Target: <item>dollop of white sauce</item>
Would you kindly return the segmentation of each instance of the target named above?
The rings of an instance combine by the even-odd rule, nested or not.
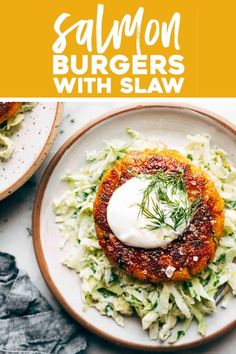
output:
[[[133,177],[115,190],[109,202],[107,210],[107,217],[108,223],[114,235],[123,243],[128,246],[150,249],[159,247],[166,248],[169,243],[176,239],[179,235],[183,233],[189,222],[184,222],[174,230],[169,226],[165,226],[158,229],[153,230],[148,227],[150,224],[150,220],[140,212],[140,208],[139,206],[143,197],[143,192],[147,187],[149,183],[147,179],[143,178]],[[182,191],[177,190],[175,194],[169,196],[174,200],[179,200],[180,206],[183,199]],[[167,216],[171,207],[165,204],[159,203],[159,207],[163,209]],[[149,206],[150,210],[153,210],[152,201]],[[172,220],[168,218],[168,224],[171,224]]]

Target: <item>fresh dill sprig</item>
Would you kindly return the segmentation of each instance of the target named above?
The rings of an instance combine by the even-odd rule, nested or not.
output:
[[[140,175],[140,178],[144,178],[149,181],[148,185],[143,192],[142,202],[138,205],[140,209],[139,215],[142,214],[151,222],[145,227],[151,230],[154,230],[168,226],[175,231],[184,223],[187,225],[189,219],[193,214],[199,205],[199,201],[189,202],[182,171],[175,173],[167,173],[163,171],[160,171],[153,175]],[[174,197],[178,193],[178,198]]]

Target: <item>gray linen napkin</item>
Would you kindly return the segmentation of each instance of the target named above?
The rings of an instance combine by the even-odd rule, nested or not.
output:
[[[54,311],[39,291],[31,282],[27,274],[16,267],[15,258],[8,254],[0,252],[0,353],[9,353],[46,354],[51,353],[70,354],[74,354],[78,353],[86,348],[86,341],[84,336],[80,334],[78,326],[63,312]]]

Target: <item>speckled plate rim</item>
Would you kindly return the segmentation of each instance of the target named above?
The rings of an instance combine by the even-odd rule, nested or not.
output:
[[[222,117],[214,113],[190,104],[180,103],[171,103],[156,103],[134,104],[111,110],[91,121],[76,132],[64,143],[51,160],[39,184],[34,204],[32,219],[33,241],[36,258],[41,272],[45,281],[50,289],[64,309],[67,312],[79,323],[92,332],[101,337],[117,345],[138,350],[168,352],[183,349],[188,349],[205,344],[228,332],[236,326],[236,319],[223,328],[208,336],[183,344],[176,344],[172,346],[160,345],[150,347],[147,345],[138,344],[125,340],[117,339],[115,335],[114,336],[106,333],[81,317],[67,302],[63,295],[59,290],[50,275],[45,257],[44,256],[41,240],[40,229],[40,218],[43,196],[50,178],[55,168],[66,151],[82,136],[93,127],[104,121],[119,115],[133,111],[152,108],[181,109],[201,114],[216,123],[224,127],[236,136],[236,126]]]
[[[7,197],[13,193],[19,188],[34,174],[46,157],[50,150],[51,146],[54,141],[56,137],[57,131],[60,124],[61,119],[63,110],[63,103],[57,103],[57,106],[54,121],[47,139],[44,145],[36,159],[28,168],[27,170],[17,181],[7,188],[2,192],[0,192],[0,201]]]

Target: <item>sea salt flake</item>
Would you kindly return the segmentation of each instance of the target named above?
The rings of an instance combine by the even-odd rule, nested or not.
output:
[[[176,268],[172,266],[168,266],[166,269],[165,273],[168,278],[171,278],[173,275],[176,269]]]

